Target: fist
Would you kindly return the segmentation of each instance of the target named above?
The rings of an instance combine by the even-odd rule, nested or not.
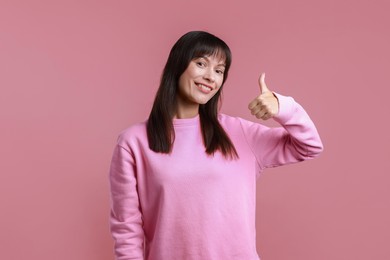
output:
[[[262,73],[259,79],[260,95],[255,98],[254,100],[249,103],[248,107],[251,112],[251,114],[255,116],[259,119],[267,120],[278,114],[279,110],[279,104],[278,100],[271,90],[269,90],[265,83],[265,73]]]

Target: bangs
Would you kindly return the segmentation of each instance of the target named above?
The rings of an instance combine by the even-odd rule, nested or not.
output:
[[[225,64],[230,64],[230,58],[229,51],[225,50],[224,46],[220,46],[216,44],[206,44],[198,43],[196,47],[195,45],[193,56],[192,54],[192,59],[196,59],[197,58],[206,56],[207,57],[211,56],[216,58],[220,61],[224,61]]]

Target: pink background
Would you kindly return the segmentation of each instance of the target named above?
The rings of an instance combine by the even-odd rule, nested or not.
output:
[[[0,1],[0,161],[0,259],[113,260],[111,239],[108,229],[109,195],[107,174],[112,152],[118,133],[126,127],[147,117],[169,50],[178,37],[190,30],[207,30],[219,36],[229,44],[233,53],[233,65],[225,88],[223,112],[251,119],[246,105],[258,94],[257,77],[263,71],[267,73],[266,81],[270,89],[293,97],[305,107],[317,125],[325,146],[325,152],[316,160],[266,171],[258,183],[257,235],[258,250],[263,260],[345,260],[390,259],[390,235],[389,116],[390,22],[388,1],[363,0],[231,1],[110,1]]]

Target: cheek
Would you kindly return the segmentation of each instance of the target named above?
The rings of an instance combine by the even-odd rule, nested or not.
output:
[[[218,89],[220,89],[223,83],[223,78],[221,78],[220,80],[219,78],[217,85],[218,85]]]
[[[179,79],[178,84],[178,88],[179,92],[183,91],[185,89],[186,83],[186,77],[182,75]]]

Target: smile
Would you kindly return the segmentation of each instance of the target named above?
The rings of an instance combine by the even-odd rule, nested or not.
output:
[[[195,83],[199,90],[202,92],[207,94],[211,92],[213,89],[212,87],[199,83]]]

